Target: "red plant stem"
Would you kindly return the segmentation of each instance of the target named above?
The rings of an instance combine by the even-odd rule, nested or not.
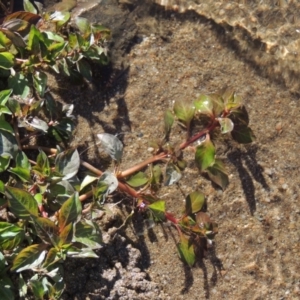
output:
[[[118,178],[123,178],[133,174],[138,171],[146,167],[150,164],[155,162],[160,161],[168,156],[168,152],[162,152],[134,166],[118,174]],[[208,127],[193,136],[185,142],[180,145],[180,150],[182,150],[189,146],[191,144],[217,127],[218,123],[215,119]]]
[[[199,132],[193,136],[188,140],[180,145],[180,150],[182,150],[189,146],[191,144],[217,127],[218,123],[216,120],[212,120],[214,121],[206,128]]]
[[[94,191],[90,191],[84,194],[79,196],[79,200],[82,202],[90,198],[91,196],[92,198],[93,192]]]
[[[170,213],[169,212],[165,212],[165,216],[167,219],[168,220],[174,224],[178,224],[178,220]]]
[[[102,171],[96,168],[90,164],[82,160],[81,159],[80,164],[83,166],[94,173],[99,176],[100,176],[104,173]]]
[[[119,173],[118,176],[119,178],[123,178],[128,176],[146,167],[150,164],[161,160],[167,157],[168,153],[164,152],[161,153],[149,158],[142,162],[124,171]]]

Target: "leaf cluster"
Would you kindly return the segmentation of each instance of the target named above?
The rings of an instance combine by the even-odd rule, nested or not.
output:
[[[101,231],[96,222],[100,212],[107,210],[105,205],[116,192],[129,195],[131,212],[120,229],[127,225],[131,218],[139,214],[145,217],[149,224],[168,221],[177,229],[179,237],[177,248],[180,256],[190,267],[196,262],[199,238],[210,243],[217,232],[217,224],[208,216],[206,199],[200,191],[194,191],[185,197],[185,208],[179,217],[168,212],[165,200],[157,195],[161,185],[169,186],[179,182],[187,165],[184,152],[187,147],[194,147],[195,163],[201,173],[205,173],[217,185],[225,189],[229,182],[224,164],[217,157],[214,132],[228,134],[239,143],[251,143],[255,138],[249,126],[249,118],[240,98],[234,91],[227,89],[214,94],[201,95],[192,103],[178,100],[164,115],[164,134],[162,140],[152,142],[153,156],[122,172],[123,143],[113,134],[101,133],[97,135],[101,150],[111,158],[113,167],[102,171],[81,160],[77,149],[68,146],[74,127],[73,105],[62,105],[54,100],[47,88],[47,69],[70,76],[76,72],[87,79],[92,77],[89,61],[105,64],[107,60],[105,43],[110,31],[83,18],[72,19],[70,13],[66,10],[38,15],[36,9],[28,0],[24,0],[25,12],[19,12],[6,16],[0,28],[0,76],[7,79],[0,91],[0,208],[12,217],[0,221],[0,294],[6,299],[31,295],[36,299],[58,299],[64,290],[63,273],[63,261],[68,257],[97,257],[96,250],[103,246]],[[177,124],[186,129],[186,138],[180,145],[172,141],[172,128]],[[55,141],[55,148],[47,148],[37,144],[35,139],[38,134]],[[90,170],[82,178],[77,174],[81,166]],[[14,287],[11,274],[18,280],[18,288]],[[83,209],[82,202],[88,199],[89,203]]]

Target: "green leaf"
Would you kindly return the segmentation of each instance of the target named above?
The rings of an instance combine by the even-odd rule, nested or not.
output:
[[[87,186],[93,182],[99,179],[97,178],[99,177],[88,175],[86,176],[85,177],[81,183],[80,187],[80,191],[84,189]]]
[[[174,105],[173,109],[176,116],[187,128],[189,127],[190,123],[194,116],[195,108],[189,103],[182,101],[176,101],[174,104]]]
[[[204,194],[200,193],[201,192],[194,191],[187,196],[185,201],[186,201],[185,206],[186,214],[188,215],[193,214],[201,210],[203,206],[205,203],[205,198]]]
[[[12,127],[8,122],[4,121],[1,120],[0,123],[0,129],[3,131],[5,131],[13,135],[14,135],[14,131]]]
[[[90,81],[92,80],[92,73],[90,64],[84,59],[80,59],[80,60],[76,62],[76,66],[79,73],[85,78]]]
[[[69,118],[63,118],[59,123],[49,127],[48,132],[51,135],[58,141],[61,142],[65,141],[72,137],[72,132],[74,129],[74,122]]]
[[[123,145],[121,141],[115,136],[111,134],[105,133],[101,133],[103,134],[97,134],[97,136],[101,142],[101,145],[105,153],[109,155],[112,159],[118,161],[116,162],[120,162],[123,154]]]
[[[180,237],[180,241],[177,245],[177,248],[181,259],[185,262],[191,267],[194,265],[196,257],[195,258],[194,248],[193,244],[189,242],[189,241],[182,233]]]
[[[51,21],[55,22],[57,25],[57,30],[58,30],[62,27],[70,20],[71,16],[70,12],[66,11],[55,11],[51,16]]]
[[[148,204],[148,208],[152,209],[153,210],[164,212],[165,212],[165,201],[161,200],[157,201],[155,201],[155,202],[149,205]]]
[[[33,215],[32,219],[34,223],[38,237],[45,243],[48,244],[55,246],[57,245],[57,241],[59,233],[58,227],[55,224],[55,223],[50,220],[46,218],[40,217],[34,217]]]
[[[20,117],[22,116],[23,118],[23,114],[22,112],[20,103],[18,102],[19,101],[13,98],[9,98],[7,103],[6,105],[13,114]]]
[[[24,40],[19,33],[15,32],[12,31],[7,29],[1,28],[0,27],[0,31],[2,31],[5,35],[14,45],[14,46],[19,47],[25,47],[26,45],[25,41]]]
[[[165,136],[167,137],[169,135],[174,122],[174,117],[171,111],[170,110],[166,110],[164,114],[164,126]]]
[[[213,103],[211,99],[208,95],[200,95],[200,97],[194,101],[194,105],[197,112],[201,114],[212,115],[213,115]]]
[[[35,172],[37,172],[41,175],[49,176],[51,172],[50,165],[47,155],[41,149],[38,155],[36,163],[38,163],[31,169]]]
[[[0,173],[4,172],[9,166],[11,158],[11,156],[7,154],[2,154],[0,157]]]
[[[34,299],[39,300],[43,300],[46,293],[48,289],[44,285],[42,281],[38,280],[30,280],[30,286],[33,293]]]
[[[10,278],[5,274],[1,274],[0,277],[0,290],[1,300],[10,300],[15,299],[15,296],[13,292],[14,286]]]
[[[36,116],[34,117],[29,119],[27,123],[27,125],[29,125],[35,129],[42,131],[45,133],[47,133],[49,127],[47,123]]]
[[[4,90],[0,91],[0,103],[1,105],[5,105],[8,100],[10,95],[11,95],[12,91],[11,89],[6,89],[8,90]]]
[[[215,160],[215,163],[211,166],[207,168],[208,175],[211,180],[222,188],[223,190],[228,186],[229,182],[228,176],[226,172],[225,168],[223,164],[220,160]]]
[[[207,96],[209,96],[213,104],[213,115],[216,117],[220,116],[223,112],[225,108],[224,102],[222,96],[218,94],[211,94]]]
[[[8,52],[0,52],[0,68],[7,69],[9,69],[13,67],[14,65],[14,55]]]
[[[11,167],[8,171],[13,174],[14,174],[18,177],[24,182],[30,182],[31,180],[31,178],[30,169],[21,167],[16,166],[18,167],[12,168]]]
[[[96,198],[103,202],[105,201],[107,196],[113,192],[118,188],[118,180],[114,174],[108,171],[106,171],[101,175],[99,179],[94,193]]]
[[[155,165],[152,169],[152,174],[151,183],[154,184],[159,184],[161,182],[162,172],[161,167],[159,165]]]
[[[77,35],[73,33],[69,33],[68,40],[69,40],[69,44],[70,46],[73,50],[78,48],[79,46],[78,42]]]
[[[71,247],[69,247],[67,251],[67,255],[70,257],[77,258],[98,258],[98,257],[92,249],[88,248],[77,248],[73,246]]]
[[[43,97],[47,86],[47,76],[44,72],[36,71],[33,75],[33,84],[35,89],[41,97]]]
[[[154,217],[154,220],[157,221],[164,221],[165,219],[165,201],[161,200],[158,200],[153,203],[149,205],[148,204],[148,209],[150,209]]]
[[[62,36],[51,31],[43,31],[43,32],[47,37],[49,40],[54,41],[60,43],[64,43],[65,41],[63,37]],[[51,49],[51,48],[53,44],[50,44],[50,47],[48,47],[48,50]],[[54,47],[56,47],[55,45]]]
[[[31,26],[28,39],[27,46],[26,48],[33,54],[36,56],[33,58],[38,58],[38,57],[40,54],[41,50],[41,46],[40,42],[44,43],[44,37],[40,31],[34,26]]]
[[[0,193],[4,194],[5,192],[5,185],[1,179],[0,181]]]
[[[60,230],[60,233],[68,224],[72,223],[75,223],[79,221],[81,217],[82,206],[77,192],[76,192],[63,204],[59,213],[58,221]]]
[[[215,148],[213,144],[210,139],[210,138],[207,137],[205,141],[200,144],[200,145],[196,147],[195,160],[196,163],[201,172],[203,171],[213,164],[214,164],[215,160]]]
[[[8,186],[7,185],[5,194],[8,200],[8,204],[10,209],[13,213],[16,216],[22,219],[27,219],[31,217],[32,216],[38,216],[38,208],[37,203],[33,196],[31,194],[24,190]]]
[[[13,77],[12,74],[8,79],[8,84],[9,88],[13,89],[13,93],[16,95],[20,95],[24,99],[28,97],[30,92],[29,84],[28,79],[24,77],[24,75],[20,73],[16,73]]]
[[[5,222],[0,222],[0,249],[5,250],[12,250],[20,244],[23,240],[25,236],[25,233],[23,229],[18,226]]]
[[[75,229],[75,241],[81,243],[91,249],[98,249],[102,247],[102,237],[100,229],[98,225],[94,222],[87,220],[83,221],[81,221],[76,224]]]
[[[239,143],[244,144],[250,143],[254,141],[255,141],[255,137],[251,128],[245,125],[241,125],[239,126],[235,126],[233,131],[231,133],[233,139]]]
[[[55,163],[55,170],[60,174],[64,175],[63,179],[66,180],[71,178],[77,174],[80,166],[80,158],[77,149],[70,149],[60,153],[56,156]]]
[[[230,118],[218,118],[219,123],[221,127],[221,133],[224,134],[230,132],[234,129],[234,124]]]
[[[30,171],[31,167],[31,166],[27,156],[23,151],[19,151],[16,157],[15,162],[16,160],[16,165],[20,167],[29,169]]]
[[[11,271],[21,272],[22,271],[30,269],[34,269],[40,266],[42,263],[45,257],[47,251],[46,250],[46,246],[43,244],[33,244],[21,250],[21,251],[16,257],[13,262],[13,267],[12,265]]]
[[[24,8],[25,11],[35,14],[37,14],[37,11],[32,3],[28,0],[24,0],[23,2]]]
[[[91,33],[91,25],[88,19],[81,17],[76,17],[75,19],[75,23],[79,30],[83,35],[85,38],[89,36]]]
[[[126,180],[126,183],[135,188],[140,187],[144,185],[148,182],[148,179],[146,175],[142,172],[139,172],[131,176],[129,180]]]
[[[0,32],[0,46],[1,51],[8,50],[8,46],[9,46],[11,42],[1,30]]]
[[[235,90],[228,89],[223,93],[222,97],[224,100],[225,107],[227,111],[234,109],[236,109],[242,105],[242,102],[241,97],[236,95],[234,91]]]

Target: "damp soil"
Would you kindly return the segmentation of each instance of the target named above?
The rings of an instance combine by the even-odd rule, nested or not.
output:
[[[198,173],[193,160],[193,149],[187,150],[185,154],[188,165],[178,186],[163,187],[159,192],[159,196],[166,200],[168,211],[178,215],[184,205],[184,196],[195,190],[202,191],[207,196],[208,214],[219,224],[219,231],[211,248],[198,260],[193,268],[189,268],[180,261],[176,249],[177,235],[169,225],[158,225],[150,229],[139,220],[111,237],[103,230],[104,239],[108,242],[98,253],[100,259],[67,260],[65,267],[66,290],[61,299],[265,299],[300,299],[300,195],[299,178],[300,122],[298,117],[300,112],[299,93],[288,88],[284,81],[250,61],[246,51],[241,52],[228,36],[227,29],[221,24],[194,11],[181,12],[166,9],[149,1],[117,1],[111,0],[102,2],[96,7],[82,14],[91,20],[100,22],[112,29],[112,40],[110,46],[112,64],[105,68],[94,68],[95,80],[88,84],[73,84],[64,79],[51,82],[51,91],[58,101],[75,104],[77,123],[73,144],[81,151],[90,147],[82,156],[86,160],[102,169],[111,168],[110,162],[95,144],[97,134],[106,132],[118,135],[124,144],[124,156],[121,168],[124,170],[150,156],[149,142],[161,138],[163,133],[163,113],[175,100],[193,101],[199,94],[214,92],[225,86],[233,87],[243,99],[250,116],[250,125],[256,136],[256,141],[250,145],[238,145],[225,136],[216,141],[219,156],[225,163],[230,179],[228,188],[222,191]],[[112,200],[119,203],[101,223],[106,230],[121,225],[131,207],[131,200],[124,195]],[[180,142],[185,132],[177,126],[172,134],[172,143]]]

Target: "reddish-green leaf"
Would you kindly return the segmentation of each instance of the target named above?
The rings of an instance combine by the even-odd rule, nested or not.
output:
[[[102,237],[101,232],[97,224],[94,222],[87,220],[83,221],[81,221],[76,224],[75,231],[75,240],[80,243],[91,249],[98,249],[102,247]]]
[[[207,168],[208,175],[211,180],[222,188],[223,190],[228,186],[229,182],[228,176],[226,172],[225,168],[223,164],[220,160],[216,160],[214,164],[211,167]]]
[[[226,110],[236,109],[242,105],[242,101],[240,96],[236,95],[234,91],[229,89],[228,89],[223,93],[222,97],[223,97]]]
[[[49,266],[59,260],[61,259],[58,256],[58,250],[54,248],[51,248],[48,252],[45,260],[43,264],[43,267],[47,268]]]
[[[213,103],[211,99],[208,95],[201,95],[198,99],[194,101],[194,105],[197,112],[201,114],[209,115],[213,115]]]
[[[40,239],[42,239],[44,243],[54,245],[54,247],[57,243],[58,232],[58,228],[55,224],[55,223],[50,220],[46,218],[38,217],[32,217],[38,235]]]
[[[34,269],[40,266],[42,263],[45,257],[47,251],[46,250],[46,245],[44,244],[35,244],[27,247],[20,252],[16,257],[13,262],[13,267],[12,265],[11,271],[21,272],[21,271],[29,269]]]
[[[73,236],[73,223],[69,223],[68,225],[64,227],[59,236],[59,247],[62,247],[63,245],[71,243]]]
[[[238,142],[238,143],[245,144],[253,142],[255,139],[254,133],[253,132],[250,127],[241,125],[242,126],[235,126],[234,130],[231,133],[232,136],[234,140]]]
[[[186,197],[186,213],[187,215],[196,213],[196,212],[200,211],[205,203],[205,195],[199,192],[195,191],[191,193]]]
[[[215,148],[212,142],[211,142],[210,138],[205,138],[207,139],[203,142],[198,146],[197,145],[195,156],[195,161],[200,171],[204,171],[205,170],[215,162]]]
[[[27,219],[31,217],[32,216],[38,216],[38,208],[37,203],[33,196],[31,194],[24,190],[8,186],[6,188],[6,192],[5,194],[8,200],[9,207],[13,214],[18,217],[23,219]]]
[[[59,213],[58,221],[59,223],[60,232],[69,224],[78,222],[81,216],[82,206],[77,192],[75,192],[68,200],[64,202]]]
[[[47,156],[41,149],[40,152],[38,155],[37,160],[37,164],[32,168],[34,172],[38,172],[41,175],[49,176],[51,172],[50,168],[50,164]]]
[[[23,229],[18,226],[5,222],[0,222],[0,249],[5,250],[11,250],[18,246],[23,240],[25,236],[25,233]]]
[[[176,101],[174,104],[174,105],[173,109],[176,116],[186,127],[189,127],[190,123],[194,116],[194,114],[195,108],[191,104],[184,101]]]
[[[55,163],[55,168],[58,173],[64,175],[63,179],[69,179],[77,174],[80,164],[80,158],[77,149],[70,149],[60,153],[56,156]]]
[[[194,245],[193,247],[193,245],[182,233],[180,237],[180,241],[177,245],[177,248],[181,259],[189,265],[190,267],[194,265],[195,261]]]
[[[16,19],[24,20],[34,25],[38,22],[41,17],[39,15],[29,12],[19,11],[8,15],[9,16],[6,16],[4,21],[7,22],[5,21]]]

